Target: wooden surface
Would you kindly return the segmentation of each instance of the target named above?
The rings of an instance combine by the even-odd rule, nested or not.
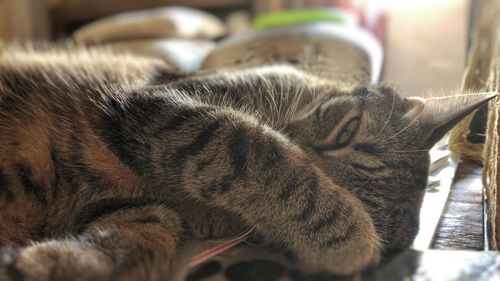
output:
[[[484,250],[484,245],[483,190],[481,178],[482,167],[478,165],[467,162],[462,162],[459,165],[451,188],[449,198],[444,210],[437,230],[431,248],[455,250],[461,249],[474,250]]]

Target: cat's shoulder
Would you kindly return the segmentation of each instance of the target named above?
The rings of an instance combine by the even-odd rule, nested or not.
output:
[[[8,81],[22,81],[28,84],[37,83],[41,79],[46,82],[52,82],[61,86],[67,85],[115,83],[120,84],[142,84],[148,81],[159,71],[169,70],[171,67],[159,59],[116,52],[107,48],[89,48],[67,45],[38,45],[34,44],[26,45],[14,44],[10,45],[0,45],[0,83],[4,84]]]

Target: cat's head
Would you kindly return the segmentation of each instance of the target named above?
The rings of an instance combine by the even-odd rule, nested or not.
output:
[[[329,89],[318,89],[316,96],[307,109],[290,121],[287,131],[291,138],[303,148],[324,172],[328,174],[335,183],[351,191],[363,202],[373,221],[387,251],[403,249],[410,245],[418,232],[420,209],[425,191],[429,167],[429,149],[438,141],[458,122],[469,113],[492,98],[494,94],[474,94],[460,97],[427,99],[413,98],[404,98],[388,87],[364,87],[347,90]]]

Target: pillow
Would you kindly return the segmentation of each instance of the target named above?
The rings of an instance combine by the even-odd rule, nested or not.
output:
[[[156,57],[162,59],[172,66],[179,70],[186,72],[193,71],[199,68],[202,61],[206,56],[215,46],[214,42],[204,39],[142,39],[140,40],[129,40],[110,43],[103,45],[111,47],[114,50],[121,52],[125,52],[152,57]]]
[[[224,24],[215,16],[197,9],[182,7],[167,7],[138,11],[121,13],[100,19],[85,26],[76,31],[73,36],[77,43],[88,45],[112,41],[142,38],[163,38],[168,37],[191,38],[206,38],[211,39],[223,36],[226,32]]]

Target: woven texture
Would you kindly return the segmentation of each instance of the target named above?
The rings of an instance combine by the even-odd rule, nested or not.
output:
[[[452,130],[450,138],[450,149],[464,159],[484,164],[483,179],[488,208],[487,213],[487,228],[489,249],[498,251],[500,244],[500,216],[499,211],[500,199],[498,195],[498,183],[500,179],[498,169],[500,138],[499,118],[500,114],[500,100],[498,97],[489,104],[488,115],[488,121],[485,144],[471,142],[467,137],[469,135],[473,114],[467,117]],[[468,63],[463,80],[462,88],[463,92],[478,91],[498,91],[498,85],[500,81],[500,2],[491,0],[482,2],[479,19],[475,24],[472,35],[472,43]]]
[[[484,154],[484,167],[483,178],[486,189],[486,197],[488,201],[488,232],[490,249],[495,250],[499,250],[500,246],[500,198],[498,195],[498,184],[500,180],[499,168],[498,159],[499,161],[500,135],[499,119],[500,113],[500,99],[497,97],[494,102],[490,104],[488,120],[487,141],[486,139]],[[491,16],[491,64],[490,73],[488,81],[488,87],[498,93],[499,88],[500,76],[500,4],[497,0],[491,3],[489,15],[487,16]]]
[[[500,198],[498,195],[498,184],[500,180],[499,166],[500,132],[499,115],[500,117],[500,100],[497,96],[494,103],[491,103],[489,108],[487,138],[485,145],[484,156],[484,168],[483,177],[486,189],[486,197],[488,201],[488,232],[490,249],[495,250],[500,250]],[[499,17],[500,11],[500,3],[497,2],[493,10],[494,20],[492,28],[492,35],[497,37],[492,37],[492,65],[488,83],[490,88],[498,93],[500,78],[500,21]]]
[[[500,243],[500,224],[498,188],[499,176],[498,168],[500,137],[499,117],[500,113],[500,100],[498,97],[490,103],[488,111],[488,121],[485,144],[471,143],[467,137],[470,132],[470,124],[472,120],[472,115],[466,118],[452,130],[450,138],[450,149],[455,153],[460,155],[462,159],[466,159],[484,164],[483,181],[485,188],[485,194],[487,202],[487,222],[488,244],[490,250],[498,250]],[[463,92],[478,91],[498,91],[498,84],[500,80],[500,17],[500,2],[491,0],[482,2],[479,19],[475,24],[472,35],[472,44],[468,64],[463,81],[462,88]]]

